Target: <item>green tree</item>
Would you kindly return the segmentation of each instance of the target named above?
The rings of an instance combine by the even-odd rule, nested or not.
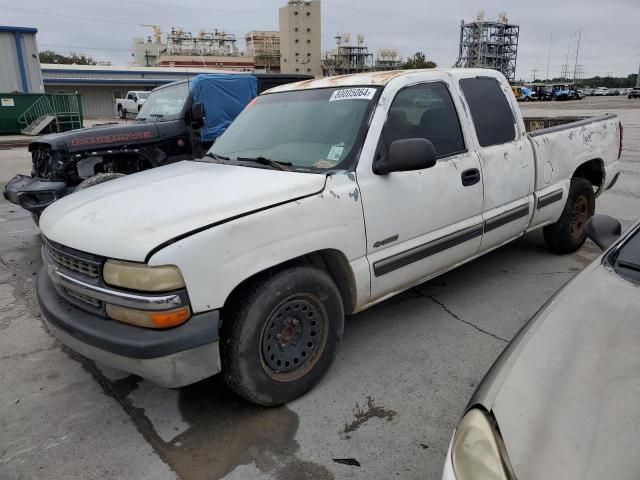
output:
[[[89,65],[96,65],[96,61],[92,57],[74,52],[70,52],[70,56],[62,55],[50,50],[46,50],[39,53],[40,63],[57,64],[66,64]]]
[[[408,57],[402,65],[402,69],[421,69],[436,68],[437,64],[431,60],[427,60],[426,55],[422,52],[417,52],[412,56]]]

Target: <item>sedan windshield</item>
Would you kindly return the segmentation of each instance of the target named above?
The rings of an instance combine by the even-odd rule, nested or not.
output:
[[[208,156],[219,161],[253,162],[274,167],[276,163],[291,169],[312,171],[349,168],[360,147],[368,114],[373,106],[377,88],[338,88],[303,90],[263,95],[247,107],[210,149]]]
[[[137,120],[146,122],[153,121],[161,121],[174,120],[180,117],[183,107],[189,96],[189,85],[186,81],[173,85],[155,90],[151,92],[138,113]]]

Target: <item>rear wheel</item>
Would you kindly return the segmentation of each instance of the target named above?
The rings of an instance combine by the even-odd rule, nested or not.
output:
[[[118,106],[118,112],[119,118],[124,119],[126,118],[126,111],[120,106]]]
[[[560,219],[554,224],[544,227],[543,232],[546,245],[549,250],[555,253],[563,254],[575,252],[583,245],[587,238],[586,231],[587,220],[595,214],[595,195],[591,183],[583,178],[572,178],[568,199]]]
[[[103,183],[125,176],[125,174],[119,173],[100,173],[86,179],[76,186],[73,191],[75,192],[80,191],[93,186]]]
[[[226,383],[239,395],[252,402],[266,406],[280,405],[301,396],[315,386],[329,369],[335,358],[341,341],[344,327],[344,312],[341,296],[335,284],[325,272],[306,266],[298,266],[266,274],[249,284],[231,303],[225,311],[221,333],[222,372]]]

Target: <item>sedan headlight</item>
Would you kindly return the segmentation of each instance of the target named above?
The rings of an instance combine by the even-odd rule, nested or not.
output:
[[[108,260],[105,264],[103,271],[103,276],[104,280],[108,285],[130,289],[145,292],[157,292],[174,290],[185,288],[185,283],[179,268],[173,265],[155,266],[150,266],[146,264],[127,262],[115,260]]]
[[[487,414],[482,410],[473,408],[460,421],[453,439],[451,452],[453,468],[457,480],[511,480],[510,469],[502,441]]]

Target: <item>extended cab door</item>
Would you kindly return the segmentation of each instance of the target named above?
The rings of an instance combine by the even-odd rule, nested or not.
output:
[[[526,135],[517,104],[514,100],[508,85],[493,77],[460,78],[460,87],[469,108],[477,140],[476,145],[480,158],[484,189],[483,217],[485,221],[485,226],[481,249],[485,251],[500,245],[524,233],[530,221],[533,211],[534,198],[535,164],[532,146]]]
[[[458,113],[460,102],[450,94],[450,85],[444,81],[418,82],[420,74],[409,77],[399,77],[386,87],[379,102],[379,106],[366,142],[374,135],[378,142],[373,158],[362,156],[357,170],[364,211],[367,240],[367,253],[371,268],[371,300],[375,301],[406,288],[472,257],[478,252],[483,231],[482,216],[482,185],[479,160],[473,149],[468,149]],[[426,138],[432,142],[439,158],[435,166],[424,170],[376,175],[372,170],[373,162],[386,155],[393,141],[408,138]]]

